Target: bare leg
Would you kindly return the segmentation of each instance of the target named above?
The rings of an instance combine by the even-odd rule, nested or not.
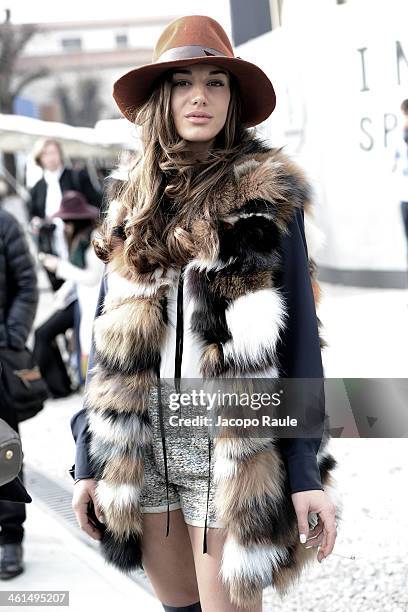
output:
[[[161,602],[170,606],[186,606],[198,602],[200,598],[197,583],[190,539],[181,509],[171,511],[170,522],[170,532],[166,538],[167,513],[143,513],[143,536],[142,540],[143,566],[157,596]]]
[[[187,525],[192,545],[201,605],[203,612],[262,612],[262,591],[259,596],[259,603],[250,609],[246,608],[238,607],[231,603],[228,591],[218,575],[221,563],[223,546],[226,534],[225,529],[215,528],[209,528],[207,534],[207,553],[203,554],[202,550],[203,534],[203,528]]]

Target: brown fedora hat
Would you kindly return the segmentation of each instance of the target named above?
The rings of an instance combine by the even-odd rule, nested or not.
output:
[[[151,63],[132,70],[121,77],[114,83],[113,96],[122,114],[131,121],[134,121],[135,113],[147,99],[157,78],[170,68],[192,64],[214,64],[225,68],[237,78],[242,104],[241,122],[248,128],[263,122],[275,110],[276,98],[273,86],[266,74],[256,65],[235,56],[229,39],[224,30],[218,22],[208,16],[192,15],[173,20],[163,31],[156,44]]]
[[[83,195],[79,192],[73,190],[69,190],[65,192],[64,191],[59,210],[51,216],[54,217],[58,217],[64,220],[71,220],[94,219],[99,216],[99,209],[89,204]]]

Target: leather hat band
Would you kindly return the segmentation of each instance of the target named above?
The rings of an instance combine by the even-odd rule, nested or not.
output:
[[[200,45],[187,45],[169,49],[161,54],[155,63],[164,62],[182,59],[206,56],[216,56],[229,57],[229,56],[215,49],[207,47],[203,47]]]

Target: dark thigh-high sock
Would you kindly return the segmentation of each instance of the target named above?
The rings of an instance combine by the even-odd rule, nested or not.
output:
[[[164,604],[162,604],[165,611],[166,612],[202,612],[200,602],[199,602],[183,607],[178,607],[168,606]]]

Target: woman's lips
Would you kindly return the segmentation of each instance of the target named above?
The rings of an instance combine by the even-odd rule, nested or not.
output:
[[[195,124],[203,124],[208,123],[211,119],[211,117],[203,117],[195,116],[191,116],[189,117],[185,117],[187,120]]]

